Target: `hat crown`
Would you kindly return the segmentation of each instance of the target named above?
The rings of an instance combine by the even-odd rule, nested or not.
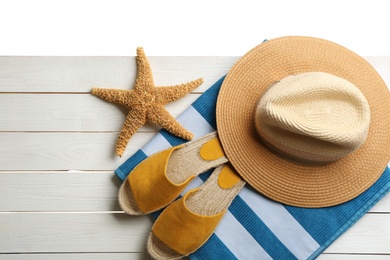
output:
[[[255,113],[255,127],[263,143],[271,150],[282,156],[299,163],[308,164],[321,164],[336,161],[353,152],[363,144],[367,135],[370,123],[370,111],[368,103],[361,91],[352,83],[337,76],[322,72],[309,72],[296,75],[289,76],[271,85],[260,98]]]

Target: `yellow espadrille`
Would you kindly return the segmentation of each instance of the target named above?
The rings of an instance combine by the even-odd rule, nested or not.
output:
[[[170,148],[151,156],[139,164],[129,175],[122,185],[119,192],[119,203],[122,209],[127,213],[133,215],[139,215],[151,213],[165,207],[175,200],[190,182],[194,178],[198,175],[210,169],[227,162],[227,158],[225,157],[216,132],[215,132],[188,143]]]
[[[229,164],[225,164],[216,168],[208,180],[200,187],[188,192],[180,199],[176,201],[166,208],[158,218],[153,226],[152,231],[148,239],[148,243],[147,248],[150,255],[156,259],[177,259],[187,255],[195,251],[205,243],[212,234],[227,210],[232,201],[244,185],[245,183],[234,171]]]

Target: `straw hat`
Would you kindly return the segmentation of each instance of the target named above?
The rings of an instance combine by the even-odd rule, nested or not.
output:
[[[372,66],[361,57],[349,50],[332,42],[317,38],[292,36],[270,40],[257,46],[241,58],[230,70],[223,83],[217,100],[217,126],[220,139],[226,155],[239,174],[256,190],[268,197],[285,204],[303,207],[323,207],[336,205],[354,198],[371,186],[381,175],[390,159],[390,93],[384,82]]]

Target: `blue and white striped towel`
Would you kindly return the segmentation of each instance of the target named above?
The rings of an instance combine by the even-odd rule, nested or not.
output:
[[[191,259],[312,259],[316,257],[336,239],[357,221],[390,190],[390,171],[387,167],[383,174],[372,187],[356,198],[341,205],[325,208],[312,209],[287,206],[277,202],[270,200],[255,192],[246,185],[234,200],[225,216],[210,239],[203,246],[190,256]],[[222,78],[212,86],[178,117],[178,121],[198,138],[216,130],[215,110],[217,97],[224,78]],[[123,181],[135,166],[152,154],[183,142],[184,141],[166,132],[162,129],[154,138],[132,156],[115,171],[116,175]],[[210,174],[211,170],[194,180],[184,192],[201,185]]]

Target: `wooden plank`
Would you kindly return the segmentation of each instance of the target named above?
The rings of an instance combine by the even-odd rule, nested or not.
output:
[[[390,254],[390,214],[366,214],[345,233],[338,238],[330,247],[326,249],[325,253],[341,253],[374,254],[372,253],[381,254]]]
[[[75,211],[87,212],[102,211],[121,211],[117,201],[117,195],[121,182],[111,170],[105,172],[0,172],[0,198],[8,198],[0,200],[0,212],[31,211],[52,212]],[[374,207],[369,211],[372,213],[390,213],[390,194],[384,198]]]
[[[390,259],[390,255],[377,255],[363,254],[365,255],[359,254],[324,254],[326,253],[322,254],[316,259],[319,260],[373,260],[381,260]]]
[[[127,114],[127,110],[122,107],[102,100],[90,94],[0,94],[0,131],[119,131],[121,128]],[[183,98],[166,105],[167,110],[175,117],[177,116],[193,103],[201,94],[190,94]],[[138,130],[141,131],[156,131],[161,128],[156,125],[148,124]]]
[[[107,172],[0,172],[0,198],[8,198],[0,200],[0,212],[21,211],[44,211],[48,212],[79,211],[86,212],[90,211],[94,212],[99,211],[121,211],[117,199],[117,195],[121,182],[111,170]]]
[[[136,133],[129,142],[126,150],[122,158],[115,155],[115,143],[119,133],[96,133],[92,132],[76,133],[63,133],[51,132],[45,133],[37,132],[24,133],[16,132],[4,132],[0,134],[0,170],[114,170],[135,152],[151,139],[154,133]]]
[[[59,252],[64,253],[119,252],[144,252],[145,242],[151,227],[151,221],[145,216],[139,216],[135,217],[120,213],[111,214],[83,213],[0,213],[0,253],[7,253],[52,253]],[[390,249],[389,245],[390,229],[385,227],[390,227],[390,216],[386,214],[367,214],[353,227],[344,234],[327,249],[325,253],[349,254],[353,253],[364,254],[390,254]]]
[[[132,89],[134,84],[136,72],[135,57],[54,57],[4,56],[0,58],[0,92],[89,92],[92,87],[115,88]],[[202,92],[227,73],[238,57],[148,57],[150,62],[156,86],[174,85],[184,83],[202,77],[206,81],[195,91]]]
[[[42,254],[38,253],[26,254],[0,254],[0,260],[37,260],[35,259],[44,260],[114,260],[145,260],[150,259],[146,251],[142,253],[68,253],[64,254],[62,253],[57,253],[53,254],[53,253]]]
[[[91,88],[95,86],[116,88],[131,89],[134,83],[136,72],[135,57],[60,57],[2,56],[0,59],[0,92],[89,92]],[[199,77],[203,77],[206,81],[196,91],[201,93],[221,77],[226,74],[239,57],[225,57],[211,56],[209,57],[149,57],[156,85],[160,86],[184,83]],[[374,66],[389,85],[390,79],[390,73],[389,69],[390,57],[371,57],[369,56],[365,59]]]
[[[146,238],[150,231],[151,223],[147,216],[139,216],[135,217],[120,213],[117,214],[107,213],[98,214],[94,213],[70,213],[66,214],[62,213],[0,213],[0,249],[0,253],[31,253],[56,252],[65,253],[84,252],[88,253],[93,252],[143,252],[145,248]]]

